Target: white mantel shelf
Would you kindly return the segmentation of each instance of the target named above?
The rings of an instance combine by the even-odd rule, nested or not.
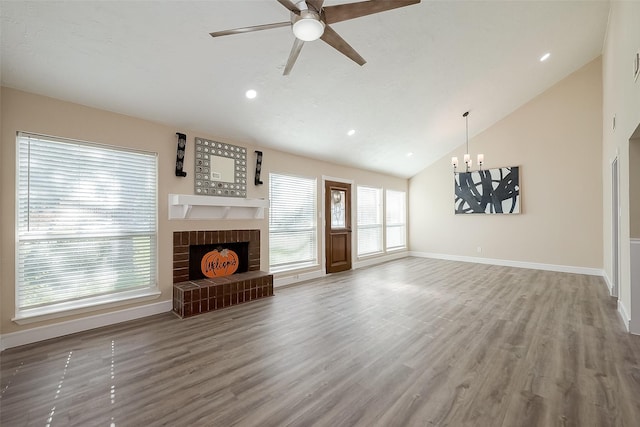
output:
[[[168,200],[169,208],[169,219],[207,219],[212,220],[231,219],[264,219],[264,209],[269,207],[269,200],[265,199],[249,199],[229,197],[209,196],[178,194],[169,194]]]

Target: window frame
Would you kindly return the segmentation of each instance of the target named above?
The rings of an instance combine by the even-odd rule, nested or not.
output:
[[[124,147],[81,140],[47,135],[31,132],[16,132],[15,179],[15,238],[14,253],[15,267],[14,296],[14,316],[11,320],[19,324],[25,324],[108,308],[145,300],[155,299],[161,295],[158,285],[159,276],[158,195],[159,176],[158,171],[158,153]],[[152,160],[153,165],[148,169],[153,179],[153,194],[147,193],[148,199],[153,205],[153,209],[147,209],[154,217],[148,224],[152,226],[146,234],[129,230],[120,234],[107,231],[101,232],[100,226],[96,226],[97,233],[82,233],[75,235],[73,231],[62,232],[50,231],[34,232],[31,236],[20,227],[24,214],[20,212],[21,204],[21,158],[21,140],[25,138],[32,138],[57,143],[77,145],[103,150],[104,154],[111,151],[149,156],[147,161]],[[128,289],[55,302],[31,307],[21,308],[20,294],[21,278],[20,267],[21,259],[20,248],[21,242],[32,241],[44,241],[54,238],[69,240],[90,239],[97,241],[122,236],[132,238],[136,235],[150,235],[150,262],[149,267],[150,281],[145,285]],[[22,160],[22,163],[32,161],[30,152],[28,158]],[[27,192],[32,191],[28,183]],[[84,206],[78,203],[74,206]]]
[[[356,226],[357,232],[356,247],[357,258],[364,258],[379,255],[385,253],[385,219],[384,214],[385,210],[384,201],[384,190],[382,187],[378,187],[363,185],[356,185],[356,192],[357,197],[356,206]],[[360,206],[360,188],[371,190],[375,190],[378,194],[378,210],[377,214],[380,219],[380,223],[363,225],[359,224]],[[375,251],[363,253],[360,252],[360,231],[363,229],[373,229],[377,227],[380,231],[379,244],[379,249]]]
[[[318,201],[318,178],[316,177],[298,175],[289,173],[275,172],[269,172],[269,218],[268,222],[269,242],[269,271],[273,273],[280,273],[316,267],[320,265],[318,251],[319,240]],[[313,206],[311,210],[313,213],[312,226],[304,230],[296,230],[299,231],[308,231],[312,233],[314,241],[310,242],[313,249],[313,258],[309,260],[305,260],[295,261],[272,265],[272,258],[273,250],[272,239],[272,235],[288,231],[282,230],[273,233],[272,226],[274,199],[272,195],[273,176],[292,178],[293,179],[308,180],[313,190],[313,195],[308,198],[312,201]]]
[[[385,252],[393,252],[407,249],[407,192],[399,190],[387,189],[385,191],[385,240],[384,244],[385,248]],[[390,224],[389,217],[389,193],[396,193],[401,194],[403,203],[402,208],[402,221],[400,222]],[[393,228],[403,228],[403,244],[400,246],[389,246],[389,230]]]

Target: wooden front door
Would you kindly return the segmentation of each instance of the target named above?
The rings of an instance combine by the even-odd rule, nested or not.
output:
[[[349,184],[331,181],[325,181],[325,230],[326,252],[326,273],[332,273],[349,270],[351,269],[351,185]]]

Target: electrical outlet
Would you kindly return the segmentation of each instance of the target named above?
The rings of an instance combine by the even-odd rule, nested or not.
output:
[[[477,253],[481,253],[482,252],[482,248],[483,247],[479,246],[477,248]]]

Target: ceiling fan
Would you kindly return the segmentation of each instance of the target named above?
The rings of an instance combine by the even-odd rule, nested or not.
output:
[[[334,48],[361,66],[367,62],[340,36],[328,25],[359,17],[420,3],[420,0],[373,0],[323,7],[324,0],[276,0],[291,12],[291,17],[289,21],[239,28],[209,33],[213,37],[217,37],[283,27],[291,25],[293,32],[296,37],[283,73],[285,76],[289,74],[305,42],[320,39]]]

